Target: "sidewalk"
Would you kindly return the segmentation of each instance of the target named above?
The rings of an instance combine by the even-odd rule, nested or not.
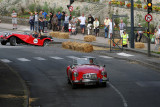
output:
[[[27,89],[24,82],[19,75],[20,74],[18,74],[7,65],[3,63],[0,62],[0,107],[27,107]]]

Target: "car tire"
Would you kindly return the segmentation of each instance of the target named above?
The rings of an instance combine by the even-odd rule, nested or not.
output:
[[[2,46],[3,45],[6,45],[8,43],[5,41],[1,41]]]
[[[12,46],[16,46],[17,44],[17,42],[16,37],[11,37],[10,40],[10,45]]]
[[[70,79],[69,81],[69,77],[67,80],[69,85],[70,83],[71,85]]]
[[[49,42],[49,40],[45,40],[43,44],[43,46],[48,46]]]
[[[72,89],[76,89],[77,87],[77,85],[73,83],[72,84]]]
[[[107,83],[106,82],[102,82],[101,85],[102,87],[106,87],[107,85]]]

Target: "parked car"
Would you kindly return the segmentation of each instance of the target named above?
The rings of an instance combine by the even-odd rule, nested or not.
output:
[[[9,42],[11,46],[16,46],[17,44],[24,43],[34,45],[41,46],[45,46],[49,44],[49,42],[52,42],[53,40],[54,39],[50,36],[45,36],[41,35],[40,37],[35,37],[35,34],[28,32],[24,32],[23,34],[9,33],[5,33],[5,34],[0,36],[1,43],[2,45],[6,45],[7,43],[8,42]]]
[[[76,88],[78,84],[91,85],[100,85],[104,87],[106,87],[106,83],[108,80],[107,73],[105,69],[105,65],[103,66],[98,65],[96,62],[96,58],[78,58],[73,60],[73,64],[67,67],[67,71],[68,83],[71,83],[72,87],[72,88]]]

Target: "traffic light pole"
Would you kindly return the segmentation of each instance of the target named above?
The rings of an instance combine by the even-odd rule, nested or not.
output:
[[[150,57],[151,56],[150,51],[150,22],[148,22],[148,30],[147,34],[148,38],[148,57]]]

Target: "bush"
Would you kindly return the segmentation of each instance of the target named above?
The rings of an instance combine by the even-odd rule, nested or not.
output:
[[[48,2],[45,2],[43,8],[44,11],[48,13],[49,9],[49,7],[47,3]]]
[[[61,13],[63,11],[63,7],[59,7],[55,9],[55,11],[56,13],[60,11]]]
[[[42,6],[40,6],[39,3],[36,7],[36,11],[39,12],[42,10]]]
[[[36,4],[30,4],[28,7],[31,12],[34,12],[36,7]]]

